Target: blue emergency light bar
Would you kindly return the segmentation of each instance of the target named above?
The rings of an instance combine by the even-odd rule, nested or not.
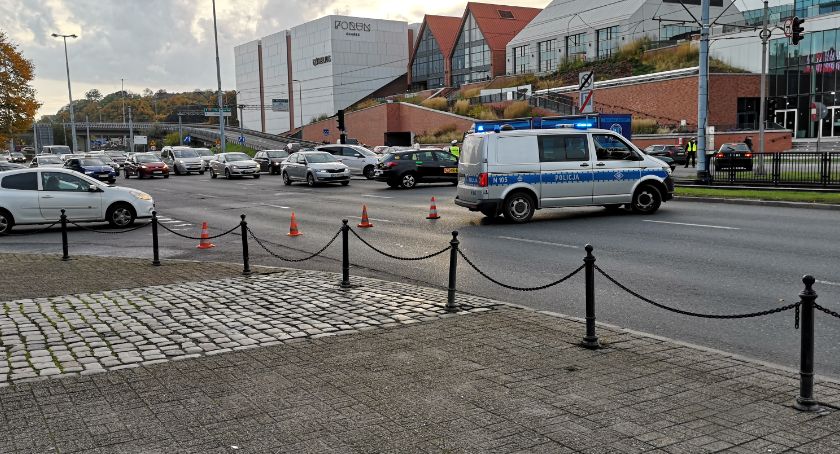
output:
[[[474,123],[473,131],[477,133],[489,132],[493,131],[498,132],[509,129],[513,130],[571,128],[584,130],[591,128],[609,129],[623,135],[626,139],[631,139],[631,114],[604,114],[549,117],[541,118],[540,117],[496,120],[479,120]]]

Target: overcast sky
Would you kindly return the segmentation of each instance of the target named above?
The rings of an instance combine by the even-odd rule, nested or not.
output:
[[[82,98],[87,90],[97,87],[104,94],[118,91],[123,77],[127,89],[139,93],[144,89],[178,91],[216,88],[211,0],[0,0],[0,27],[19,45],[25,56],[34,62],[36,69],[35,87],[40,101],[45,103],[38,115],[54,113],[68,102],[62,40],[50,37],[50,33],[77,34],[79,39],[67,40],[74,100]],[[328,14],[339,14],[420,22],[424,14],[461,15],[467,1],[436,0],[217,0],[222,84],[224,89],[235,89],[233,58],[234,46]],[[544,8],[551,0],[501,0],[496,3]],[[760,0],[738,0],[739,7],[744,1],[760,5]]]

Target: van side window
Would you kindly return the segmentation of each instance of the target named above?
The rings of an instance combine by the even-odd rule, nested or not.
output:
[[[621,139],[616,136],[609,134],[592,134],[596,152],[597,159],[602,161],[607,160],[635,160],[637,157],[636,153]]]
[[[537,136],[509,136],[505,137],[499,137],[497,143],[496,158],[496,162],[503,165],[508,164],[534,164],[539,162],[539,156],[537,140]]]
[[[589,161],[588,144],[586,135],[542,135],[538,137],[540,153],[540,162],[546,162]]]

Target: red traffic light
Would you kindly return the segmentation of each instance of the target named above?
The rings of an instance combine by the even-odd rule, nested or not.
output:
[[[791,45],[797,45],[804,38],[803,34],[805,30],[802,24],[804,24],[805,20],[798,17],[793,17],[791,24]]]

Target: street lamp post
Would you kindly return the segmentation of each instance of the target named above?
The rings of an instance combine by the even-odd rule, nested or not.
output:
[[[292,81],[298,83],[299,93],[299,98],[300,104],[299,109],[300,123],[299,127],[303,128],[303,110],[302,89],[302,81],[295,79]]]
[[[224,153],[226,149],[226,144],[224,124],[225,124],[222,87],[221,82],[220,67],[217,26],[216,15],[215,0],[212,0],[212,7],[213,16],[216,64],[217,71],[218,93],[219,115],[220,147],[221,152]]]
[[[72,144],[74,153],[77,149],[77,143],[73,103],[70,79],[69,62],[66,39],[68,38],[78,38],[75,34],[66,35],[54,33],[51,36],[56,38],[59,37],[63,38],[64,44],[65,58],[68,90],[70,114],[71,129],[72,135]]]

